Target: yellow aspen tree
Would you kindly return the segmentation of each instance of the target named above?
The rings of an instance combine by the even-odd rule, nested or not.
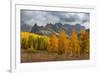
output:
[[[58,39],[55,33],[52,33],[50,37],[49,42],[48,52],[58,52]]]
[[[21,48],[24,49],[28,49],[28,41],[29,33],[27,32],[21,32]]]
[[[80,35],[80,41],[81,53],[84,53],[89,52],[89,31],[83,30],[81,30]]]
[[[85,42],[84,43],[85,39],[84,36],[85,38],[85,30],[81,29],[80,34],[80,45],[81,51],[80,49],[81,53],[84,53],[85,44],[84,46]]]
[[[80,56],[80,46],[78,36],[76,31],[73,27],[72,33],[70,39],[70,44],[71,56],[74,55],[72,56],[77,56],[75,55]]]
[[[85,52],[88,53],[89,53],[90,45],[90,37],[89,39],[90,35],[89,37],[89,31],[86,31],[85,35],[86,37],[86,48]]]
[[[60,33],[59,38],[59,43],[58,44],[59,48],[58,46],[59,52],[60,54],[65,53],[67,54],[69,50],[68,51],[69,46],[69,42],[67,34],[63,31],[65,30],[62,30]]]

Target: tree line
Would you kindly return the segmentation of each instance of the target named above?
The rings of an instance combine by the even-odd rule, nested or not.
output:
[[[61,30],[58,36],[54,33],[53,32],[49,38],[45,37],[34,37],[34,35],[30,35],[26,38],[21,38],[21,48],[26,49],[32,48],[31,49],[32,51],[35,50],[47,51],[49,53],[65,54],[66,54],[70,56],[80,56],[80,55],[85,53],[89,53],[89,31],[83,30],[81,30],[79,36],[78,35],[78,34],[74,28],[70,36],[67,35],[64,30]]]

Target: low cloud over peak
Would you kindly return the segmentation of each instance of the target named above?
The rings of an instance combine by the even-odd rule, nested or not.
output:
[[[74,25],[78,23],[78,24],[82,24],[80,25],[87,27],[85,28],[89,28],[89,20],[90,20],[89,16],[90,18],[89,13],[81,13],[71,12],[67,12],[53,11],[42,11],[28,10],[21,10],[21,25],[24,24],[32,25],[32,26],[36,23],[40,26],[44,26],[48,23],[54,23],[52,24],[56,23],[60,23],[59,22],[63,24],[69,24]]]

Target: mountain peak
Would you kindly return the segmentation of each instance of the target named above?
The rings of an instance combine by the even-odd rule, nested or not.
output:
[[[80,33],[80,29],[85,29],[85,27],[83,26],[80,25],[82,24],[78,24],[74,25],[68,24],[57,23],[53,24],[49,23],[47,25],[42,27],[43,26],[39,26],[36,24],[35,23],[31,30],[32,33],[35,33],[45,35],[49,35],[53,32],[57,33],[58,35],[60,31],[63,30],[69,35],[71,34],[73,27],[75,28],[77,33]]]

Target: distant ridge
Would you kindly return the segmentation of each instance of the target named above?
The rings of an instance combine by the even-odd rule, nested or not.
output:
[[[35,26],[31,26],[24,24],[26,25],[21,26],[21,31],[25,31],[38,34],[43,35],[49,35],[53,32],[54,32],[58,35],[60,34],[58,33],[62,30],[64,30],[69,36],[71,34],[73,27],[76,29],[77,33],[80,33],[80,29],[85,29],[86,31],[86,28],[80,24],[73,25],[69,24],[56,23],[54,24],[48,23],[50,24],[48,24],[45,26],[39,26],[36,24],[33,25]]]

